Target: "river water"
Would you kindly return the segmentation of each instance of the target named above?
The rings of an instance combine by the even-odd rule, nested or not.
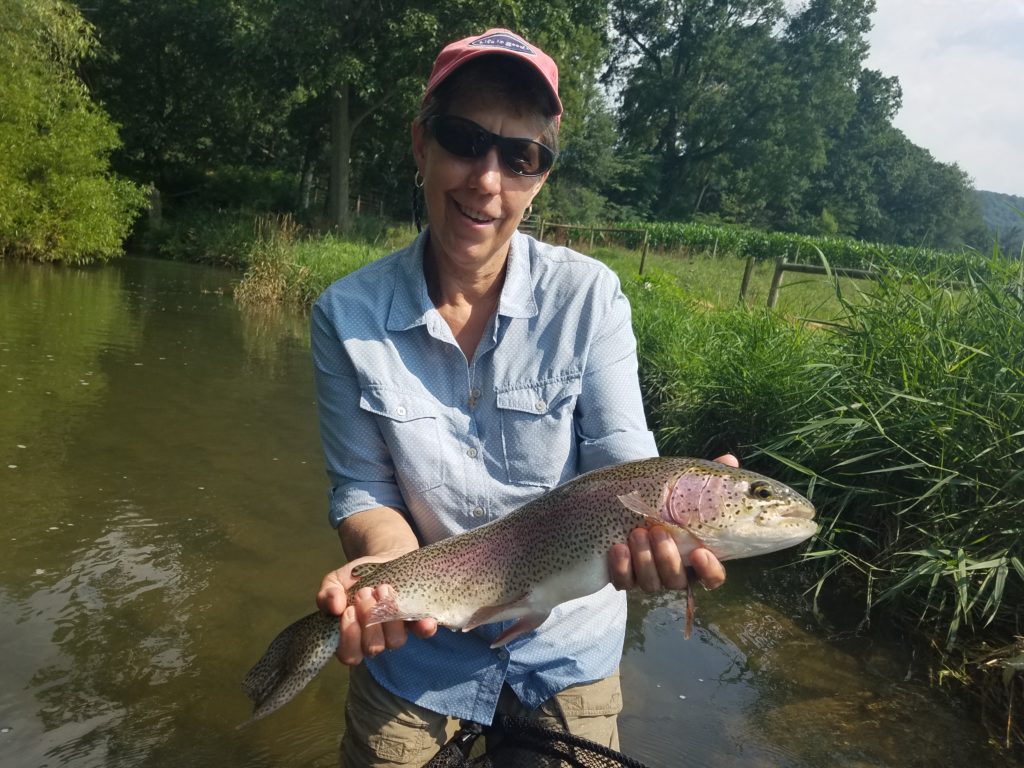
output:
[[[326,520],[326,488],[318,446],[306,320],[294,314],[255,315],[242,312],[230,297],[236,274],[206,267],[128,258],[116,265],[81,270],[0,262],[0,759],[5,768],[120,766],[335,766],[346,674],[334,663],[294,701],[266,720],[236,731],[250,709],[238,683],[277,631],[309,610],[322,573],[340,564],[340,547]],[[730,565],[728,585],[698,597],[697,625],[690,641],[682,639],[683,607],[678,597],[633,595],[623,672],[622,749],[655,768],[684,766],[871,767],[966,765],[980,768],[1005,764],[965,706],[928,686],[926,664],[884,640],[834,636],[772,590],[791,555]]]

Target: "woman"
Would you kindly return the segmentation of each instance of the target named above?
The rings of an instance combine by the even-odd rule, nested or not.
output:
[[[549,246],[516,232],[555,160],[560,114],[556,65],[545,53],[510,31],[497,29],[450,44],[438,56],[411,133],[417,183],[422,185],[428,225],[412,245],[337,281],[318,300],[313,313],[313,348],[322,436],[331,488],[331,516],[349,563],[325,576],[317,600],[322,611],[342,617],[338,659],[352,667],[342,752],[345,765],[423,765],[453,731],[454,717],[489,723],[495,711],[550,719],[604,745],[617,746],[616,715],[622,705],[617,675],[625,627],[625,595],[611,588],[558,607],[543,625],[496,651],[488,646],[505,625],[487,625],[467,634],[439,630],[433,620],[364,626],[369,611],[388,591],[363,589],[349,606],[344,595],[356,564],[384,561],[505,514],[585,470],[657,454],[642,409],[629,307],[613,273],[598,262],[564,248]],[[681,588],[687,583],[678,550],[664,531],[637,529],[628,543],[609,552],[609,568],[615,588]],[[705,549],[692,558],[697,575],[708,587],[725,581],[721,565]]]

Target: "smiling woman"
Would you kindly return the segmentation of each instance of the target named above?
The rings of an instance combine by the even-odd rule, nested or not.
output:
[[[312,340],[322,439],[330,484],[330,519],[337,529],[349,563],[325,576],[317,599],[322,613],[340,616],[338,659],[357,668],[351,675],[342,752],[345,765],[422,765],[436,752],[461,718],[489,725],[495,714],[523,714],[614,748],[618,744],[617,715],[622,705],[617,673],[625,630],[626,598],[610,588],[556,607],[546,621],[498,649],[492,643],[508,626],[497,623],[458,633],[438,629],[434,618],[372,624],[375,605],[397,602],[390,585],[353,590],[359,564],[382,562],[493,521],[585,471],[657,454],[642,408],[629,304],[608,267],[569,249],[546,245],[517,230],[555,163],[560,115],[557,65],[541,49],[510,31],[497,29],[449,44],[438,56],[411,133],[417,183],[422,185],[427,226],[410,245],[330,285],[314,306]],[[639,529],[608,551],[608,575],[616,588],[680,589],[687,583],[680,550],[663,529]],[[725,573],[715,556],[703,548],[689,560],[705,585],[722,584]]]

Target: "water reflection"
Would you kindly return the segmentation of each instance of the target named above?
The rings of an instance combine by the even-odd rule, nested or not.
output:
[[[896,646],[853,637],[830,639],[814,621],[791,609],[789,613],[761,586],[778,577],[757,561],[730,563],[730,582],[718,592],[698,594],[698,627],[689,643],[681,639],[685,605],[678,599],[631,596],[636,615],[644,617],[631,633],[644,646],[629,644],[623,666],[625,705],[642,698],[642,715],[628,715],[623,721],[623,745],[630,753],[652,765],[791,767],[837,766],[920,767],[961,763],[977,766],[1006,766],[1005,759],[987,748],[983,731],[966,712],[928,686],[926,678]]]

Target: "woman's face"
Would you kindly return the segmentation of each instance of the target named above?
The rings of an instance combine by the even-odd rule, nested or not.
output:
[[[478,271],[490,267],[496,270],[503,266],[510,240],[526,209],[544,184],[547,176],[525,177],[514,174],[503,163],[493,145],[484,157],[470,159],[458,157],[446,151],[418,124],[413,125],[413,148],[418,170],[422,176],[430,233],[430,247],[439,270]],[[520,115],[495,99],[484,96],[454,103],[448,113],[473,121],[489,131],[502,136],[540,140],[545,120],[540,115]]]

